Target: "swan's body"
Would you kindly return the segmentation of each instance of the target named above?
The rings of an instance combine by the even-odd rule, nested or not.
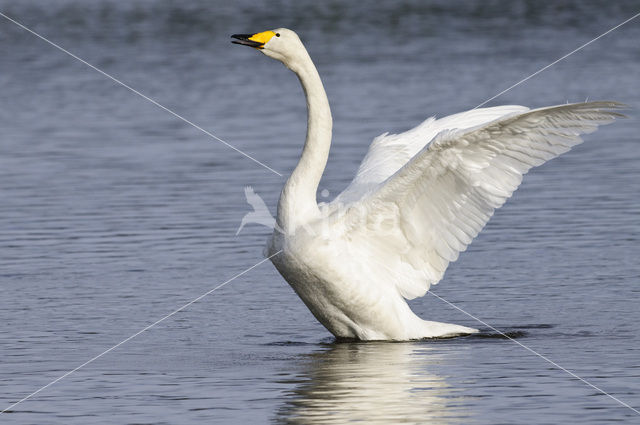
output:
[[[401,340],[469,334],[478,330],[461,326],[422,320],[411,311],[405,300],[422,296],[441,279],[450,261],[454,261],[484,226],[495,210],[509,198],[529,169],[565,152],[581,141],[579,134],[591,132],[620,115],[614,111],[622,105],[614,102],[596,102],[564,105],[531,110],[522,106],[505,106],[472,110],[437,120],[431,118],[412,130],[398,135],[382,135],[374,140],[353,181],[333,202],[318,206],[316,192],[327,161],[331,139],[332,120],[328,101],[318,73],[297,35],[286,28],[252,35],[235,35],[240,44],[247,44],[282,62],[299,77],[307,99],[308,113],[307,137],[299,163],[284,186],[278,205],[277,226],[267,246],[273,263],[320,322],[337,337],[371,340]]]

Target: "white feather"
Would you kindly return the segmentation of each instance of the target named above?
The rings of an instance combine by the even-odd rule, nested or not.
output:
[[[446,128],[431,139],[422,141],[423,148],[393,174],[373,186],[370,185],[383,174],[374,175],[362,166],[384,161],[385,152],[380,148],[380,141],[375,141],[360,168],[365,174],[358,173],[353,182],[336,200],[353,199],[347,207],[366,211],[368,223],[390,220],[399,224],[391,231],[352,225],[348,231],[351,237],[361,243],[348,246],[351,253],[357,253],[360,261],[367,262],[372,277],[381,273],[380,261],[384,259],[385,266],[394,265],[398,269],[386,283],[395,286],[406,299],[424,295],[431,285],[440,281],[449,262],[455,261],[484,226],[496,209],[503,205],[520,184],[523,176],[531,167],[540,165],[582,142],[579,134],[588,133],[620,116],[615,110],[622,105],[611,102],[593,102],[549,107],[528,111],[522,107],[491,108],[459,114],[437,121],[429,120],[415,129],[392,138],[394,145],[411,146],[402,152],[415,150],[417,134],[432,135],[432,128],[444,128],[437,123],[445,120]],[[480,117],[502,116],[487,123],[469,128],[477,111],[481,112]],[[383,240],[390,249],[380,249],[379,240]],[[362,193],[361,199],[353,200],[355,193]],[[395,250],[396,245],[406,247],[401,251]],[[374,253],[370,246],[376,246]]]

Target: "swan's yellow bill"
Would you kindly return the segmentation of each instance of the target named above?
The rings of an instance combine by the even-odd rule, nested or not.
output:
[[[267,43],[270,39],[276,35],[275,32],[268,30],[270,31],[266,31],[255,34],[253,36],[249,37],[249,40],[257,42],[263,44],[263,45]]]

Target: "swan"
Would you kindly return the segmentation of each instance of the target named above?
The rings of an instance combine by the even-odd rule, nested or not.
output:
[[[276,268],[318,320],[338,339],[379,340],[407,340],[468,335],[479,331],[465,326],[424,320],[413,313],[406,301],[426,294],[430,287],[441,280],[449,263],[455,261],[477,235],[493,214],[517,189],[525,173],[581,143],[580,134],[589,133],[623,115],[615,111],[626,106],[616,102],[586,102],[533,109],[512,105],[476,109],[437,119],[429,118],[415,128],[400,134],[384,134],[374,139],[352,182],[331,202],[318,204],[316,194],[328,157],[332,134],[332,119],[329,103],[318,72],[298,35],[292,30],[280,28],[259,33],[232,35],[233,43],[249,46],[282,63],[299,77],[306,98],[308,113],[306,140],[298,163],[286,182],[279,198],[275,228],[267,243],[266,252]]]

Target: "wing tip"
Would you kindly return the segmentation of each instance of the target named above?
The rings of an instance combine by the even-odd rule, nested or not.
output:
[[[629,105],[621,102],[613,101],[591,101],[589,102],[584,102],[579,105],[585,105],[589,107],[589,109],[594,109],[602,113],[606,113],[616,118],[628,118],[628,116],[616,111],[625,110],[629,110],[634,109]]]

